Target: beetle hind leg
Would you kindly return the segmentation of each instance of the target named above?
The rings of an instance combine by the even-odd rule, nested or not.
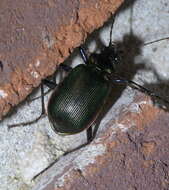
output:
[[[92,141],[93,137],[93,133],[92,126],[91,126],[87,129],[86,133],[87,137],[87,141],[88,143]]]

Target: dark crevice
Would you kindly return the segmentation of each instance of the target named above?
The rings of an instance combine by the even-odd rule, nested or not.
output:
[[[0,68],[2,72],[3,70],[3,63],[0,59]]]

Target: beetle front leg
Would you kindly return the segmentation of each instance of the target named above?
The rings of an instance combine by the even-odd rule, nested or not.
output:
[[[52,80],[53,81],[46,79],[42,80],[42,81],[45,85],[49,87],[49,88],[45,93],[44,91],[44,96],[46,96],[50,91],[51,93],[51,90],[55,88],[57,84],[56,83],[56,75],[53,75]],[[40,96],[42,95],[35,97],[36,98],[28,99],[27,102],[29,103],[42,97]]]
[[[51,92],[52,89],[56,87],[56,74],[54,74],[52,78],[53,81],[45,79],[43,80],[45,85],[49,87],[49,88],[45,93],[44,91],[44,96],[45,96],[50,92]],[[70,72],[72,69],[73,68],[69,66],[63,63],[58,66],[61,68],[66,72]],[[26,100],[28,101],[28,103],[38,99],[42,97],[41,96],[37,96],[37,97],[30,99]]]

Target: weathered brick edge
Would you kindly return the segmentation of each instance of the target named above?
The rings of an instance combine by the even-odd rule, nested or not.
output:
[[[77,190],[81,189],[86,190],[126,190],[124,189],[137,190],[147,189],[152,190],[163,190],[168,189],[169,169],[168,157],[169,155],[169,129],[168,125],[169,119],[169,113],[159,109],[150,104],[149,98],[144,96],[137,96],[134,101],[128,107],[128,109],[122,109],[118,117],[114,120],[110,121],[109,126],[103,133],[88,146],[74,153],[61,158],[56,164],[45,173],[40,182],[33,190]],[[132,107],[135,105],[137,108],[134,112]]]
[[[37,4],[35,1],[29,2],[25,1],[21,2],[17,0],[9,2],[3,0],[2,6],[0,12],[1,21],[0,25],[2,25],[0,32],[1,39],[0,42],[0,60],[3,64],[3,70],[0,69],[0,119],[9,112],[9,110],[20,102],[25,99],[27,95],[31,93],[33,89],[39,85],[42,79],[54,73],[56,66],[64,61],[69,56],[71,51],[85,41],[87,35],[97,28],[101,26],[121,4],[125,0],[73,0],[75,1],[65,0],[61,1],[57,0],[55,4],[51,1],[46,2],[39,0]]]

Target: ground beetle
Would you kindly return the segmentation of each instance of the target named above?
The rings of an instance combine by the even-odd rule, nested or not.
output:
[[[112,25],[110,35],[110,41],[108,47],[106,47],[99,53],[93,53],[88,57],[85,51],[82,47],[79,48],[81,56],[85,64],[81,64],[72,69],[73,68],[63,64],[59,65],[68,73],[67,77],[58,85],[54,82],[46,79],[42,81],[41,88],[42,112],[40,116],[33,121],[16,124],[9,125],[9,128],[14,127],[21,125],[26,125],[31,124],[37,121],[45,114],[44,99],[44,91],[43,84],[47,85],[49,88],[54,89],[54,91],[51,96],[48,104],[47,111],[49,120],[55,132],[64,135],[68,135],[78,133],[86,129],[87,131],[87,143],[91,142],[91,141],[95,136],[98,128],[96,124],[103,107],[108,98],[113,85],[122,84],[128,85],[149,95],[160,99],[169,104],[169,101],[168,101],[157,95],[153,92],[130,80],[128,80],[120,76],[116,73],[120,60],[116,45],[112,43],[112,38],[111,40],[112,33],[113,23]],[[92,126],[96,125],[93,131]],[[154,42],[150,42],[145,45],[152,43]],[[159,40],[153,41],[155,42]]]

